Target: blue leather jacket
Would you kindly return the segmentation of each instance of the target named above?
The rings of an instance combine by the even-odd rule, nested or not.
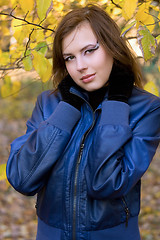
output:
[[[11,143],[11,150],[7,166],[7,176],[9,181],[16,190],[26,195],[33,195],[38,193],[37,200],[37,213],[40,219],[49,225],[61,230],[61,239],[89,239],[90,232],[107,229],[125,222],[127,226],[128,219],[138,215],[140,208],[140,179],[147,169],[156,151],[160,138],[160,99],[149,93],[134,86],[133,92],[128,104],[121,102],[107,100],[107,92],[104,100],[94,112],[88,102],[87,95],[72,87],[70,91],[84,99],[84,104],[82,105],[81,112],[72,106],[62,101],[60,93],[53,93],[46,91],[39,96],[31,118],[27,122],[27,130],[25,135],[18,138]]]

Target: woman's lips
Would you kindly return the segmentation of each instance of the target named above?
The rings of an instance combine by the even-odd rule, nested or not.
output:
[[[81,80],[85,83],[87,83],[93,80],[95,76],[95,72],[94,74],[89,74],[82,77]]]

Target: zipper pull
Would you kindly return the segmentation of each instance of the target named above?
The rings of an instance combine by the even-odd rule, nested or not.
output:
[[[84,146],[84,142],[82,145],[81,143],[80,150],[79,157],[78,160],[79,165],[80,163],[83,151]]]
[[[126,216],[126,227],[128,227],[128,223],[129,215],[129,211],[128,207],[125,208]]]
[[[130,214],[129,209],[125,200],[123,196],[122,199],[124,205],[124,209],[126,213],[126,227],[128,227],[128,223],[129,217]]]

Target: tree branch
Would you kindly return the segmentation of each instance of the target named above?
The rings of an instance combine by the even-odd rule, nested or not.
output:
[[[10,70],[21,69],[23,67],[17,66],[13,67],[7,67],[9,68],[5,67],[0,67],[0,71],[6,71]]]
[[[29,44],[31,39],[31,36],[35,29],[33,28],[29,35],[29,38],[27,42],[26,47],[24,54],[24,57],[26,57],[26,53],[28,49]]]
[[[30,25],[31,25],[41,28],[41,29],[50,31],[55,32],[53,29],[44,27],[40,24],[42,23],[39,24],[36,24],[32,22],[28,22],[30,21],[26,20],[26,17],[28,13],[26,14],[24,18],[16,17],[14,14],[13,16],[13,12],[15,9],[16,8],[12,9],[13,10],[9,13],[0,12],[0,15],[3,15],[8,16],[13,18],[24,22]]]
[[[114,2],[115,1],[111,0],[112,4],[113,4],[118,8],[122,9],[122,7]]]

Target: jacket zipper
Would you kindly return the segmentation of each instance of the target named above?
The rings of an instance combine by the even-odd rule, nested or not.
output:
[[[76,240],[76,211],[77,195],[77,185],[78,177],[79,167],[81,160],[84,147],[84,144],[85,140],[89,133],[92,129],[95,123],[95,118],[93,113],[93,121],[91,126],[84,134],[82,138],[82,139],[79,152],[78,159],[76,165],[75,175],[74,186],[73,204],[73,239],[71,240]],[[90,105],[91,109],[93,108]]]
[[[130,215],[129,209],[127,205],[126,201],[124,197],[122,197],[122,200],[125,208],[126,216],[126,227],[128,227],[129,213]]]

